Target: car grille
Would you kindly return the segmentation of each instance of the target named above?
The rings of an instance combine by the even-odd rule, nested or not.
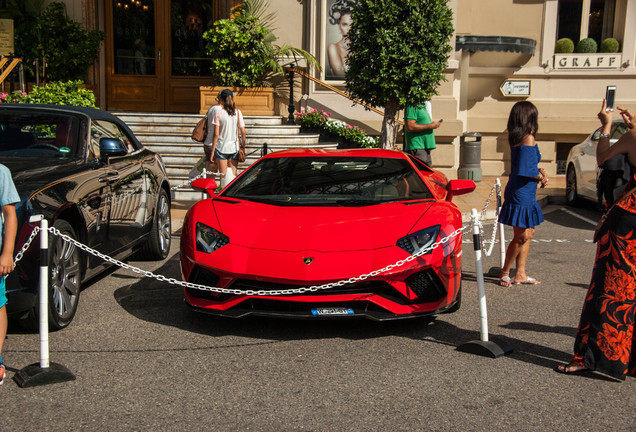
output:
[[[196,266],[190,275],[188,282],[213,287],[217,285],[220,279],[217,275],[203,268]],[[234,296],[231,294],[227,294],[190,288],[185,288],[190,296],[197,298],[214,301],[224,301]]]
[[[435,302],[440,300],[447,296],[447,290],[437,274],[433,269],[426,269],[426,270],[416,273],[407,278],[405,282],[421,302]]]
[[[400,303],[404,302],[405,298],[389,284],[383,281],[366,281],[362,282],[344,285],[343,287],[338,287],[313,291],[306,291],[301,295],[329,295],[344,294],[367,293],[372,293]],[[304,287],[308,287],[311,285],[293,285],[276,283],[264,282],[248,279],[238,279],[231,284],[230,289],[249,290],[274,291],[292,289],[296,289]]]

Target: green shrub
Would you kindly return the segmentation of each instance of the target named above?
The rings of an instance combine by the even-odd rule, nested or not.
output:
[[[91,91],[82,87],[83,81],[56,82],[52,82],[42,86],[35,86],[29,94],[21,101],[25,103],[42,104],[69,105],[78,106],[95,107],[95,96]]]
[[[84,31],[79,23],[67,17],[65,4],[60,2],[53,2],[44,9],[42,13],[27,20],[23,21],[18,17],[16,21],[15,34],[15,52],[16,56],[22,57],[25,67],[32,77],[35,76],[32,65],[35,59],[41,59],[46,58],[47,66],[45,80],[51,81],[84,79],[88,69],[97,59],[101,43],[106,34],[100,31]]]
[[[596,53],[597,51],[597,44],[595,40],[591,38],[584,38],[579,41],[576,45],[575,50],[576,53]]]
[[[568,53],[573,53],[575,48],[574,44],[572,40],[568,38],[562,38],[557,41],[555,47],[555,53],[559,54]]]
[[[329,119],[330,113],[323,110],[319,111],[315,109],[308,111],[303,110],[295,113],[296,120],[301,126],[309,128],[319,128],[323,130],[339,136],[360,147],[369,148],[379,148],[379,142],[377,138],[368,136],[363,130],[356,126],[353,126],[341,121]]]
[[[19,103],[23,101],[24,101],[27,96],[27,94],[19,90],[17,90],[11,93],[1,92],[0,93],[0,104],[3,103]]]
[[[620,46],[619,42],[614,38],[607,38],[601,42],[599,52],[606,53],[615,53],[619,52]]]

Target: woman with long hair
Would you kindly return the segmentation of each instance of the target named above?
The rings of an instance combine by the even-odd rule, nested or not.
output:
[[[239,146],[245,146],[246,136],[245,124],[241,111],[235,105],[232,91],[228,89],[224,89],[218,94],[218,99],[221,109],[217,109],[214,113],[212,121],[213,127],[211,157],[211,162],[216,162],[221,176],[221,185],[224,186],[229,182],[226,177],[228,166],[230,167],[233,179],[237,174]]]
[[[499,222],[513,227],[513,238],[508,246],[499,282],[501,286],[509,287],[513,284],[539,284],[539,281],[527,275],[526,266],[531,240],[535,232],[535,227],[544,221],[541,209],[536,199],[537,182],[544,188],[549,180],[544,170],[538,167],[541,157],[535,138],[538,128],[538,112],[536,108],[531,102],[522,101],[515,104],[510,113],[507,126],[509,143],[511,151],[511,172],[504,193],[504,201],[499,218]],[[514,279],[509,276],[513,263],[517,263]]]

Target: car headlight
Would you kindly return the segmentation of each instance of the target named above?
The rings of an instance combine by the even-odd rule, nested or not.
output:
[[[397,242],[397,246],[404,250],[412,255],[416,255],[421,251],[431,246],[435,241],[439,233],[441,225],[435,225],[418,231],[407,236],[400,238]],[[432,253],[432,249],[424,253],[427,254]]]
[[[196,250],[202,252],[211,253],[229,243],[229,238],[220,232],[202,223],[198,222],[196,224]]]

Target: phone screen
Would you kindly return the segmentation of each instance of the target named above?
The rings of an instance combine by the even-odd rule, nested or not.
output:
[[[606,110],[608,110],[613,111],[614,107],[615,98],[616,86],[607,86],[605,100],[606,98]]]

